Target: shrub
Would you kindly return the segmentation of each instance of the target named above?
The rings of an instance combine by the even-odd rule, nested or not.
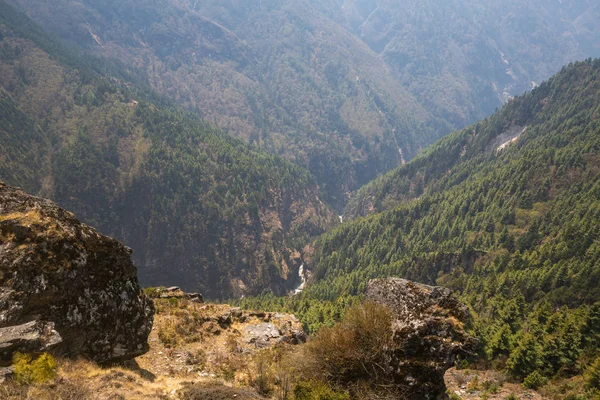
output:
[[[600,389],[600,356],[585,370],[585,384],[586,388],[591,389]]]
[[[469,368],[469,364],[468,360],[464,359],[461,359],[456,362],[456,369],[459,370],[464,370]]]
[[[374,383],[385,379],[385,374],[381,367],[385,364],[385,350],[391,342],[391,329],[392,315],[389,308],[372,302],[366,302],[348,310],[343,320],[331,328],[322,328],[318,333],[313,341],[308,344],[308,354],[313,360],[316,369],[315,373],[322,379],[327,381],[331,380],[339,384],[368,380]]]
[[[272,387],[270,383],[271,379],[270,368],[269,361],[266,356],[261,354],[256,358],[255,363],[256,374],[253,380],[253,384],[260,394],[265,395],[269,395],[272,391]]]
[[[474,392],[480,390],[480,384],[478,375],[475,375],[473,379],[471,380],[467,386],[468,391],[470,392]]]
[[[548,381],[549,380],[536,370],[530,374],[525,378],[523,383],[523,387],[529,389],[533,389],[535,390],[547,384]]]
[[[175,298],[169,298],[167,299],[169,306],[173,307],[177,307],[179,304],[179,299]]]
[[[487,380],[482,383],[483,390],[492,394],[494,394],[498,393],[501,385],[498,381],[494,380]]]
[[[159,298],[161,293],[164,288],[162,287],[148,287],[143,289],[144,294],[149,298]]]
[[[349,400],[349,397],[348,393],[336,391],[322,382],[316,381],[311,381],[309,382],[300,382],[296,384],[293,390],[295,400]]]
[[[17,352],[13,357],[13,364],[15,369],[14,373],[16,381],[22,384],[43,383],[54,378],[56,375],[56,361],[50,354],[44,353],[34,360],[32,356],[30,355]]]
[[[167,347],[174,347],[177,343],[177,334],[175,328],[170,324],[165,324],[165,326],[161,326],[158,331],[158,337],[161,342]]]

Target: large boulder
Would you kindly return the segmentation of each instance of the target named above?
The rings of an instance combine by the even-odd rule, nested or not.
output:
[[[477,341],[465,331],[465,325],[471,321],[468,308],[457,299],[449,289],[424,285],[397,278],[371,280],[368,285],[366,299],[390,307],[394,317],[392,325],[393,335],[393,345],[389,350],[387,367],[394,371],[394,378],[397,384],[402,386],[408,399],[435,399],[443,397],[445,392],[444,372],[451,367],[459,356],[467,356],[474,348]]]
[[[0,362],[7,363],[15,351],[31,352],[50,351],[56,354],[85,357],[101,363],[124,360],[143,354],[148,350],[147,339],[152,327],[154,309],[151,301],[145,297],[138,284],[137,271],[130,258],[131,250],[116,240],[105,236],[77,220],[73,214],[57,206],[51,201],[31,196],[19,190],[0,183]]]

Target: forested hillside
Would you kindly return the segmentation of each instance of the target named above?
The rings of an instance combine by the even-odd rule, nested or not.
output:
[[[600,54],[600,31],[597,26],[598,7],[590,0],[564,2],[465,0],[443,2],[358,0],[248,0],[70,1],[9,0],[47,29],[99,56],[120,60],[140,70],[154,90],[198,113],[218,126],[310,170],[320,186],[322,198],[340,212],[354,191],[379,175],[414,157],[418,151],[447,133],[491,114],[511,96],[517,95],[548,78],[568,62]]]
[[[514,100],[490,118],[442,139],[416,159],[365,188],[373,193],[373,208],[389,206],[390,210],[344,224],[318,240],[314,260],[316,278],[337,279],[346,283],[336,290],[329,284],[321,285],[332,293],[358,287],[351,283],[355,274],[363,275],[354,282],[362,282],[370,275],[396,273],[429,282],[459,266],[471,273],[477,260],[495,260],[495,255],[524,257],[530,251],[549,250],[569,238],[589,237],[583,250],[572,252],[572,245],[552,257],[553,272],[557,273],[558,260],[567,256],[569,268],[576,268],[567,276],[593,282],[588,274],[580,275],[571,257],[582,256],[595,239],[595,234],[598,168],[600,85],[599,79],[600,61],[594,60],[571,65],[532,92]],[[587,298],[579,287],[571,300]],[[532,279],[537,284],[547,279]],[[545,263],[543,257],[536,262]]]
[[[503,366],[516,377],[523,378],[537,370],[548,376],[578,374],[597,355],[600,263],[600,60],[589,60],[571,65],[533,91],[512,101],[492,117],[441,140],[414,161],[378,181],[370,187],[376,208],[381,204],[389,210],[343,224],[318,238],[312,259],[313,279],[304,295],[306,299],[334,300],[339,296],[360,294],[371,277],[400,276],[426,283],[435,283],[458,290],[478,316],[477,334],[482,339],[480,353]]]
[[[252,149],[192,115],[155,99],[153,93],[135,87],[123,77],[129,74],[119,67],[88,58],[48,37],[25,17],[2,2],[0,6],[0,135],[0,180],[49,197],[73,211],[84,221],[120,239],[133,248],[141,279],[146,284],[179,285],[190,290],[201,290],[209,297],[253,293],[266,287],[283,294],[295,284],[302,259],[298,250],[312,237],[321,233],[338,219],[319,199],[318,187],[308,171],[272,155]]]
[[[152,1],[73,1],[55,0],[44,2],[11,0],[47,29],[100,56],[118,59],[139,69],[153,89],[233,134],[309,169],[319,184],[325,200],[341,211],[350,192],[416,154],[418,150],[451,129],[443,122],[435,121],[389,73],[383,61],[362,42],[325,16],[309,2],[287,1],[238,2]]]
[[[569,64],[548,81],[540,83],[571,60],[600,55],[599,7],[593,0],[533,1],[450,0],[446,2],[370,0],[126,0],[117,2],[105,0],[0,0],[0,180],[52,199],[89,224],[131,246],[143,285],[176,285],[212,298],[236,297],[242,306],[295,312],[311,333],[341,318],[348,307],[359,302],[371,277],[397,276],[456,289],[475,317],[470,334],[479,338],[477,353],[469,360],[504,369],[512,378],[540,386],[546,378],[568,379],[586,373],[587,386],[562,390],[554,398],[566,398],[569,391],[597,396],[600,383],[600,58]],[[301,295],[284,297],[303,279],[310,278]],[[471,125],[439,139],[452,128]],[[335,214],[345,209],[341,225]]]

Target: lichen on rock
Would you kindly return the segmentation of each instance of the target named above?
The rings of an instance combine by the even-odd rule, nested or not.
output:
[[[20,190],[0,183],[0,329],[12,334],[10,343],[3,343],[6,351],[0,352],[0,361],[8,362],[13,351],[37,351],[48,350],[64,355],[82,356],[98,362],[117,361],[132,358],[148,350],[147,338],[151,330],[154,310],[152,302],[141,292],[137,277],[137,270],[131,260],[131,250],[116,240],[101,234],[92,228],[79,222],[74,215],[48,200],[28,195]],[[25,331],[21,341],[17,334]]]
[[[450,289],[424,285],[398,278],[372,279],[368,285],[366,299],[389,307],[393,314],[392,330],[393,338],[393,345],[388,351],[388,367],[395,371],[395,382],[404,388],[407,399],[437,399],[445,393],[444,372],[452,366],[458,356],[467,356],[473,350],[477,340],[467,333],[465,326],[470,323],[469,309],[455,297]]]

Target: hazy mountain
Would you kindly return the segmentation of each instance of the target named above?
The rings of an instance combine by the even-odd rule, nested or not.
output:
[[[600,56],[600,30],[597,23],[600,18],[600,5],[591,0],[553,1],[536,0],[532,1],[453,0],[443,1],[346,0],[341,7],[345,25],[382,57],[394,75],[418,100],[427,110],[459,127],[487,116],[509,98],[532,88],[555,73],[565,64],[592,56]]]
[[[49,30],[100,55],[118,59],[144,72],[152,87],[232,133],[308,168],[319,182],[325,200],[341,210],[351,192],[380,174],[412,158],[418,150],[451,130],[487,116],[509,98],[535,86],[568,62],[599,54],[598,6],[591,1],[545,2],[454,0],[447,2],[352,0],[347,1],[267,0],[190,0],[130,1],[50,0],[42,3],[30,0],[9,0]]]

